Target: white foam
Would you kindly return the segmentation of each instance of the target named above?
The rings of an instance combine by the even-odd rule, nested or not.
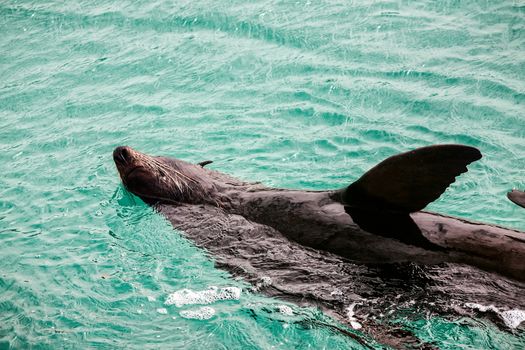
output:
[[[168,312],[166,308],[157,308],[157,310],[156,311],[160,314],[168,314]]]
[[[188,289],[177,291],[169,295],[165,302],[165,305],[174,305],[178,307],[181,307],[185,305],[192,305],[199,304],[204,305],[213,303],[219,300],[238,300],[240,297],[241,289],[236,287],[232,287],[218,288],[213,285],[210,289],[201,291],[195,291]]]
[[[362,327],[362,326],[359,322],[355,321],[350,321],[350,324],[352,328],[356,330],[360,330]]]
[[[521,323],[525,321],[525,311],[517,309],[513,309],[513,310],[504,311],[499,314],[502,318],[505,324],[510,328],[514,329],[520,326]]]
[[[260,281],[256,283],[256,285],[251,289],[256,292],[260,290],[262,288],[268,287],[268,286],[272,285],[273,281],[272,281],[271,277],[267,276],[262,276],[264,277],[261,277]]]
[[[499,315],[507,327],[514,329],[520,326],[521,323],[525,321],[525,311],[518,309],[513,309],[504,311],[500,311],[497,307],[491,304],[487,306],[481,304],[473,303],[466,303],[465,306],[474,309],[484,312],[491,311]]]
[[[348,307],[346,308],[347,314],[347,318],[350,323],[351,327],[356,330],[358,330],[362,328],[362,326],[354,315],[355,314],[354,309],[357,304],[358,306],[358,303],[353,303]]]
[[[482,312],[492,311],[496,313],[499,313],[499,309],[493,305],[488,305],[488,306],[476,303],[466,303],[465,306],[469,307],[469,308],[478,310]]]
[[[280,313],[284,315],[291,316],[293,315],[293,311],[292,308],[286,305],[278,305],[277,308]]]
[[[184,310],[180,311],[180,316],[184,318],[191,319],[205,320],[208,319],[212,318],[215,314],[215,310],[213,308],[205,306],[195,310]]]
[[[343,294],[343,292],[339,289],[335,288],[337,289],[335,289],[329,294],[332,296],[342,296]]]
[[[260,282],[261,286],[268,286],[272,284],[272,280],[271,277],[267,276],[264,276],[262,277]]]

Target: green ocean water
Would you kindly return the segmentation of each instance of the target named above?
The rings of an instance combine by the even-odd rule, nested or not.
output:
[[[214,160],[211,167],[246,180],[260,181],[270,186],[309,189],[332,189],[347,185],[385,157],[420,146],[438,143],[460,143],[478,147],[484,155],[429,210],[525,230],[525,211],[509,202],[504,195],[513,187],[525,189],[525,2],[521,1],[242,1],[160,1],[0,1],[0,300],[0,349],[172,348],[177,349],[361,349],[359,343],[317,323],[338,324],[315,308],[302,308],[257,294],[247,284],[214,267],[213,259],[184,238],[168,222],[122,188],[110,154],[115,146],[126,144],[146,153],[171,156],[191,161]],[[420,337],[445,349],[519,349],[525,347],[524,326],[513,332],[500,330],[488,320],[454,320],[415,314],[398,320]],[[230,300],[211,300],[206,306],[215,312],[209,319],[195,319],[191,312],[201,312],[203,304],[164,305],[169,295],[188,289],[196,294],[213,288],[238,287],[241,295]]]

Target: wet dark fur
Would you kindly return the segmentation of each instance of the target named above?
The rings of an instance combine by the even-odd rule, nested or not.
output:
[[[352,219],[337,200],[338,191],[311,192],[273,189],[257,184],[243,182],[223,174],[175,159],[147,156],[127,148],[115,149],[114,158],[125,186],[159,211],[189,238],[212,254],[218,266],[244,278],[263,293],[307,305],[316,305],[347,324],[346,308],[356,303],[356,317],[378,341],[396,347],[405,347],[407,342],[418,341],[411,334],[381,325],[388,322],[390,312],[408,309],[420,313],[446,315],[453,318],[463,315],[472,315],[474,311],[464,306],[466,302],[496,305],[502,309],[511,308],[525,309],[524,283],[462,263],[480,266],[487,270],[499,271],[498,264],[491,263],[491,259],[501,259],[501,251],[490,252],[486,248],[504,236],[509,241],[519,242],[522,233],[497,227],[424,212],[410,216],[432,244],[439,244],[444,249],[429,249],[404,243],[394,238],[380,236],[364,231]],[[173,168],[172,176],[178,176],[179,187],[198,186],[187,190],[185,195],[173,193],[172,181],[158,181],[159,171],[166,172],[169,168],[156,169],[152,164],[159,162]],[[481,245],[462,243],[466,236],[454,234],[458,230],[471,232],[470,240],[481,237],[488,241]],[[148,193],[149,187],[144,181],[166,188]],[[454,245],[464,251],[446,249],[448,243]],[[268,277],[273,281],[268,285],[259,283]],[[129,170],[134,168],[143,169],[143,174]],[[518,264],[516,272],[519,278],[522,266]],[[503,324],[496,316],[496,323]]]

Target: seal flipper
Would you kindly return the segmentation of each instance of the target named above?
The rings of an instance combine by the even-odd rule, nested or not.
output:
[[[388,158],[377,165],[367,172],[359,179],[346,188],[342,194],[343,202],[350,206],[377,208],[409,213],[421,210],[427,205],[438,198],[455,179],[455,177],[467,171],[467,165],[481,158],[481,153],[476,148],[462,145],[434,145],[420,148]]]
[[[512,201],[514,203],[524,208],[525,208],[525,192],[519,190],[513,189],[513,190],[507,193],[507,195],[508,199]]]
[[[409,214],[421,210],[431,202],[438,198],[455,179],[455,177],[467,171],[467,165],[481,158],[481,153],[476,148],[462,145],[435,145],[420,148],[388,158],[377,165],[367,172],[359,179],[340,192],[342,205],[345,205],[345,210],[354,220],[362,228],[373,233],[398,239],[406,243],[421,246],[433,245],[423,236]]]
[[[345,210],[352,218],[357,225],[364,230],[381,236],[396,239],[407,244],[416,246],[430,250],[442,250],[442,248],[426,239],[422,234],[421,231],[409,214],[403,213],[362,209],[345,206]]]

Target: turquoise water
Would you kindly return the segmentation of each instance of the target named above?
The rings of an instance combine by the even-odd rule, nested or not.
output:
[[[319,324],[337,324],[315,308],[301,308],[257,294],[245,283],[214,267],[213,259],[177,233],[164,219],[122,189],[110,154],[116,145],[126,144],[146,153],[172,156],[191,161],[214,160],[213,168],[247,180],[257,180],[271,186],[312,189],[338,188],[350,183],[386,156],[433,143],[462,143],[478,147],[485,155],[429,209],[444,213],[525,230],[525,211],[506,200],[505,192],[514,187],[525,188],[525,3],[521,1],[428,1],[333,1],[266,1],[255,4],[241,1],[96,1],[86,2],[0,1],[0,239],[0,348],[75,349],[96,348],[331,349],[362,348],[357,342]],[[512,333],[500,330],[487,320],[449,320],[416,313],[398,320],[420,337],[448,350],[458,347],[504,349],[525,347],[523,328]],[[216,313],[206,320],[191,318],[203,305],[164,305],[169,295],[187,289],[198,293],[212,288],[239,287],[240,295],[229,300],[212,300],[208,306]]]

